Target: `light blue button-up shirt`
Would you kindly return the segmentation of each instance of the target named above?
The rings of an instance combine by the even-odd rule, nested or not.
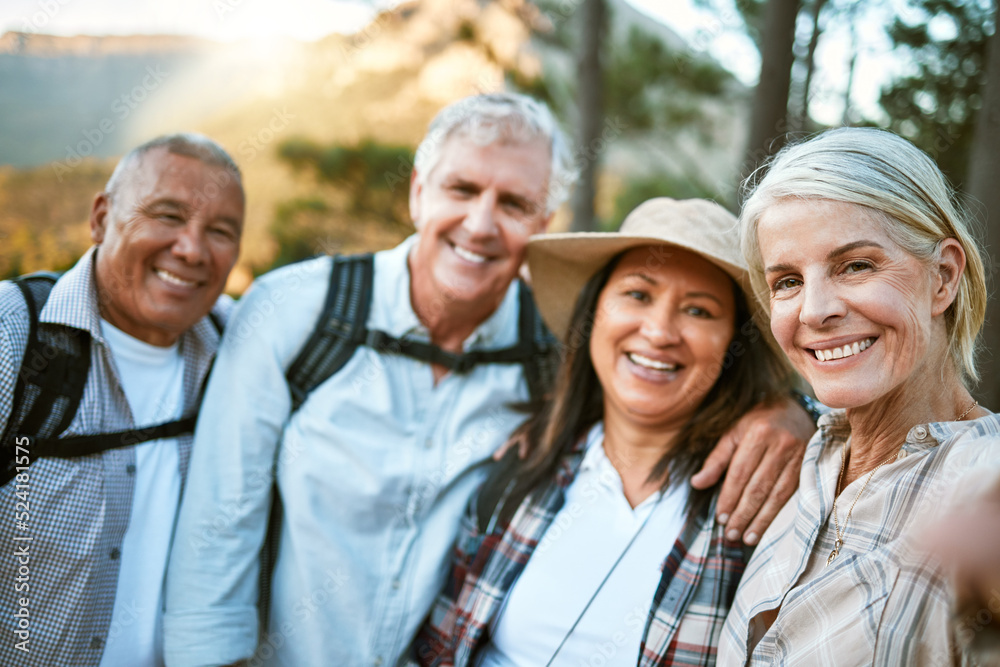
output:
[[[468,500],[482,479],[492,453],[524,418],[509,405],[529,398],[520,365],[480,365],[464,376],[448,374],[435,385],[430,364],[361,347],[342,370],[312,392],[302,407],[292,416],[285,372],[315,326],[327,290],[331,259],[323,258],[286,267],[261,278],[241,302],[227,329],[203,405],[168,573],[165,648],[168,666],[220,665],[249,657],[257,643],[258,554],[266,529],[274,461],[284,512],[272,589],[269,634],[256,653],[262,664],[295,667],[394,664],[406,649],[444,581],[451,547]],[[425,340],[428,334],[411,307],[407,256],[416,236],[397,247],[377,254],[369,328]],[[502,349],[517,342],[518,288],[512,285],[499,309],[465,341],[465,349]]]

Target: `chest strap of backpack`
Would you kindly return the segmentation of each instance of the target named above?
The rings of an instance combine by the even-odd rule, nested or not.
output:
[[[517,345],[497,350],[474,350],[460,354],[450,352],[428,342],[395,337],[383,331],[368,329],[366,325],[370,310],[374,276],[374,257],[370,254],[334,258],[324,307],[316,328],[286,374],[292,398],[292,411],[297,410],[312,391],[344,366],[359,346],[364,345],[385,354],[396,354],[439,365],[457,374],[464,374],[481,364],[522,364],[532,400],[541,398],[550,384],[557,342],[544,326],[533,302],[531,291],[523,282],[519,282],[519,332]]]
[[[87,331],[70,327],[58,327],[43,337],[39,335],[39,316],[58,277],[50,272],[20,276],[14,282],[22,293],[28,310],[29,324],[28,340],[17,379],[8,423],[2,438],[3,452],[3,468],[0,483],[8,482],[17,471],[14,456],[26,452],[31,462],[40,457],[73,458],[95,454],[112,449],[131,446],[158,439],[192,434],[198,413],[184,418],[150,426],[98,434],[59,437],[69,426],[78,411],[90,369],[91,353],[91,337]],[[221,335],[221,323],[213,314],[210,319]]]

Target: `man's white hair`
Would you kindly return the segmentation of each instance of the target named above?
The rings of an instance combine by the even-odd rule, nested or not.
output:
[[[499,142],[545,140],[548,144],[551,156],[549,180],[547,186],[546,214],[552,214],[565,201],[578,177],[578,171],[573,161],[568,141],[548,107],[543,103],[524,95],[509,93],[471,95],[442,109],[433,120],[425,137],[417,149],[414,164],[418,180],[423,181],[440,160],[444,145],[450,137],[458,134],[484,146]]]

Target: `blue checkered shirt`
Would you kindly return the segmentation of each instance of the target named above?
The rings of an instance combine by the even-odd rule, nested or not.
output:
[[[16,485],[10,482],[0,490],[0,541],[7,554],[0,558],[0,665],[26,667],[83,667],[99,665],[108,633],[128,632],[128,628],[111,628],[123,538],[130,521],[136,460],[133,446],[73,459],[37,459],[30,467],[27,499],[31,511],[27,533],[15,527]],[[79,408],[64,436],[94,434],[131,428],[135,426],[110,350],[102,337],[93,267],[96,249],[91,249],[57,282],[39,316],[40,327],[71,327],[89,332],[92,341],[90,371]],[[29,333],[28,312],[20,290],[11,282],[0,282],[0,432],[5,426],[11,411],[15,385]],[[220,339],[214,326],[206,316],[180,338],[180,350],[184,360],[184,415],[195,411],[200,388]],[[17,621],[13,614],[21,597],[29,598],[29,653],[15,649]],[[14,590],[20,564],[14,556],[16,545],[28,544],[28,590]],[[191,436],[179,437],[180,469],[183,480],[190,454]],[[224,320],[233,303],[225,296],[215,307],[215,313]],[[14,536],[31,536],[31,542],[14,541]],[[163,577],[163,572],[150,572],[150,576]]]

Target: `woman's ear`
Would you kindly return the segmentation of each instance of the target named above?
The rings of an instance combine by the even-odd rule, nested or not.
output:
[[[945,312],[955,300],[966,263],[966,257],[963,247],[955,238],[947,238],[940,242],[936,260],[934,281],[935,291],[933,296],[932,315],[936,316]]]

